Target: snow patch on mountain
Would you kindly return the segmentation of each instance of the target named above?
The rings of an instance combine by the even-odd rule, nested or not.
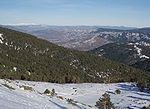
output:
[[[138,45],[134,45],[135,50],[136,49],[138,54],[137,54],[140,58],[144,58],[149,59],[149,57],[145,55],[142,55],[141,51],[142,53],[142,49],[138,47],[136,46]]]
[[[13,70],[16,71],[17,71],[17,67],[13,67]]]
[[[0,33],[0,43],[3,44],[4,42],[3,43],[4,37],[3,39],[3,34]]]
[[[149,59],[149,57],[145,55],[141,55],[140,58],[144,58]]]
[[[97,36],[95,36],[90,39],[84,41],[84,43],[91,43],[91,44],[96,42],[96,40]]]

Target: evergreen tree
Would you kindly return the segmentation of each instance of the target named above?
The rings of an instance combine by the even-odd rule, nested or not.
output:
[[[56,95],[55,90],[56,89],[52,89],[51,96],[52,96]]]
[[[106,93],[101,96],[103,97],[98,100],[100,101],[97,101],[95,106],[99,108],[97,109],[114,109],[114,106],[110,99],[110,95]]]

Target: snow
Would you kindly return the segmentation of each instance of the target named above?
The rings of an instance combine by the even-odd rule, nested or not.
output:
[[[90,39],[84,41],[83,43],[90,43],[91,44],[96,42],[96,40],[97,36],[95,36]]]
[[[125,83],[105,84],[88,83],[78,84],[58,84],[54,83],[38,82],[34,82],[15,80],[13,81],[0,79],[0,109],[96,109],[95,104],[98,100],[105,92],[109,93],[111,100],[114,104],[114,105],[120,109],[131,108],[135,109],[139,109],[150,104],[150,94],[144,92],[140,92],[137,87],[135,87],[134,83]],[[52,90],[54,87],[56,94],[57,92],[57,96],[51,97],[48,96],[44,94],[41,94],[47,89]],[[33,88],[33,91],[24,90],[24,89],[19,86],[29,86]],[[69,104],[67,101],[68,98],[73,100],[77,102],[76,105]],[[4,86],[3,84],[6,84],[14,88],[16,89],[12,90]],[[119,89],[121,92],[121,94],[115,94],[115,89]],[[62,99],[58,98],[60,97],[64,98]]]
[[[5,45],[8,46],[8,43],[6,41]]]
[[[0,36],[1,40],[5,40],[4,39],[2,36],[4,35],[0,33]]]
[[[3,44],[4,42],[3,43],[4,37],[3,39],[3,34],[0,33],[0,43]]]
[[[55,57],[53,56],[55,55],[51,54],[51,58]]]
[[[31,73],[32,72],[27,71],[29,72],[27,72],[30,77]]]
[[[142,55],[141,51],[142,53],[142,49],[138,47],[136,46],[138,45],[134,45],[135,50],[136,49],[138,54],[137,54],[140,58],[144,58],[149,59],[149,57],[145,55]]]
[[[142,55],[141,54],[142,49],[137,47],[135,44],[134,47],[137,51],[138,55]]]
[[[128,43],[128,45],[134,45],[134,43]]]
[[[17,67],[13,67],[13,70],[16,71],[17,71]]]
[[[140,58],[144,58],[149,59],[149,57],[145,55],[141,55]]]

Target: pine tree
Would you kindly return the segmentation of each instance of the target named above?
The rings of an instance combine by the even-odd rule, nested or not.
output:
[[[52,89],[51,96],[52,96],[56,95],[55,90],[56,89]]]
[[[106,93],[101,96],[103,97],[98,100],[100,101],[97,101],[95,106],[99,108],[97,109],[114,109],[114,105],[113,104],[110,100],[110,95]]]

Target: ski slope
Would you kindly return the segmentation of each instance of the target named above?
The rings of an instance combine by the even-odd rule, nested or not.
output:
[[[150,94],[144,92],[140,92],[136,86],[132,83],[125,83],[105,84],[86,83],[80,84],[60,84],[41,82],[33,82],[17,80],[11,81],[13,80],[6,80],[0,79],[0,109],[97,109],[95,106],[96,102],[106,91],[110,96],[111,100],[117,108],[122,109],[131,108],[135,109],[139,109],[143,107],[143,106],[147,106],[150,105]],[[43,94],[43,92],[47,89],[51,90],[54,89],[57,94],[56,96],[52,97],[48,95]],[[32,88],[32,90],[26,90],[21,86],[28,86]],[[121,90],[121,94],[116,94],[115,91],[117,89]],[[66,99],[72,99],[74,103],[69,103]]]

